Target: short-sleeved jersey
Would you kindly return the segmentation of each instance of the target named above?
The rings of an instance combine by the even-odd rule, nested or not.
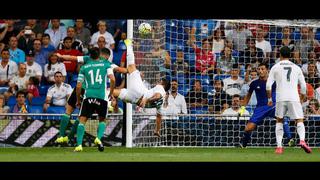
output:
[[[110,68],[110,62],[103,60],[90,60],[92,61],[87,61],[86,64],[81,67],[78,78],[78,82],[85,83],[85,92],[84,99],[89,98],[97,98],[102,99],[107,101],[108,97],[107,96],[107,86],[106,88],[107,82],[107,76],[108,74],[112,74],[112,70]]]
[[[77,60],[79,64],[80,63],[86,64],[91,61],[95,61],[89,57],[91,56],[77,56]],[[109,63],[112,69],[112,71],[115,67],[119,67],[118,66],[112,63],[108,60],[103,58],[104,57],[100,57],[100,60],[104,60],[108,63]],[[83,88],[85,88],[85,84],[83,82],[82,87]]]
[[[252,93],[255,91],[257,102],[257,107],[262,106],[264,106],[268,104],[268,99],[266,89],[266,82],[268,82],[260,79],[258,79],[253,81],[250,84],[249,92]],[[273,83],[272,88],[272,97],[274,103],[276,99],[276,83]]]
[[[63,82],[59,88],[56,84],[53,85],[49,88],[47,93],[47,97],[51,97],[53,102],[53,105],[60,106],[65,106],[67,101],[67,96],[70,96],[72,92],[72,87],[68,84],[64,83]]]
[[[271,69],[267,82],[267,89],[271,90],[271,84],[275,81],[277,85],[276,92],[276,102],[285,101],[294,101],[299,102],[300,100],[298,92],[298,82],[302,88],[306,90],[306,84],[304,76],[300,67],[288,60],[283,60],[275,64]]]

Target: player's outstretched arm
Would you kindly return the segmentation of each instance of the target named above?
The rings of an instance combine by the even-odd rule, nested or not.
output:
[[[113,74],[109,74],[108,77],[110,80],[110,94],[112,97],[114,92],[115,86],[115,78]]]
[[[66,55],[62,55],[59,53],[55,54],[60,58],[65,60],[76,61],[77,61],[77,57],[79,56]]]

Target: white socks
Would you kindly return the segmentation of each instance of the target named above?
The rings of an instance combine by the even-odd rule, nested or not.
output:
[[[133,48],[132,44],[128,44],[130,45],[127,45],[127,64],[130,65],[131,64],[135,64],[135,60],[134,55]]]
[[[304,141],[305,139],[305,127],[303,122],[299,122],[298,124],[297,122],[297,132],[299,136],[300,140],[300,141]]]
[[[283,123],[276,123],[276,135],[277,147],[282,147],[282,141],[284,132],[283,127]]]

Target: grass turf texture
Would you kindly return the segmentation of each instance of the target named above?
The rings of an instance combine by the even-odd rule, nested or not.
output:
[[[306,154],[301,148],[286,148],[283,155],[278,155],[274,153],[274,148],[249,148],[245,149],[231,148],[140,148],[106,147],[104,152],[98,152],[97,148],[90,147],[84,147],[84,152],[73,152],[74,148],[68,147],[61,148],[55,147],[48,147],[44,148],[0,148],[0,162],[21,162],[25,161],[38,162],[75,162],[79,161],[84,162],[96,162],[100,161],[105,162],[218,162],[295,162],[307,162],[320,161],[319,156],[320,152],[319,148],[313,148],[312,154]]]

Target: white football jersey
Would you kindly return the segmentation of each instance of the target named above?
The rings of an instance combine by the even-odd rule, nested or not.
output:
[[[158,93],[162,94],[161,95],[163,99],[166,95],[166,93],[162,85],[156,85],[155,87],[148,90],[144,93],[144,98],[148,98],[148,99],[152,97],[154,94]]]
[[[266,89],[271,91],[271,87],[274,81],[276,82],[276,102],[285,101],[293,101],[300,102],[300,100],[298,92],[298,83],[300,84],[301,88],[302,89],[306,89],[306,84],[304,76],[300,67],[288,60],[282,60],[276,64],[272,67],[268,78],[267,83]]]

